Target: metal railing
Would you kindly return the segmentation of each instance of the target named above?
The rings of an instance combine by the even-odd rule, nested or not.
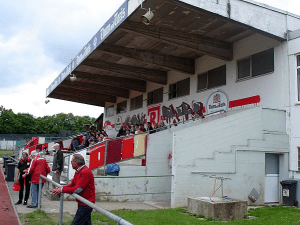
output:
[[[71,194],[71,195],[80,201],[89,206],[98,212],[112,220],[116,222],[117,224],[118,225],[133,225],[133,224],[118,216],[100,207],[84,198],[79,195],[75,193]],[[40,211],[41,207],[42,185],[42,178],[55,185],[56,186],[61,187],[63,186],[42,175],[40,175],[39,186],[38,204],[38,208]],[[59,220],[59,225],[62,225],[63,217],[63,209],[64,193],[61,193],[60,200],[60,208],[59,213],[60,211]]]

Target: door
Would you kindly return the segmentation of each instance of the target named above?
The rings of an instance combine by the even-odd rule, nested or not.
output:
[[[277,154],[265,154],[265,203],[275,203],[279,202],[279,155]]]

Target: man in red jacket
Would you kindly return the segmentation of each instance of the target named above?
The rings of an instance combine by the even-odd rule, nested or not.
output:
[[[94,203],[95,203],[95,188],[94,177],[91,170],[85,166],[85,162],[83,156],[79,154],[74,154],[71,162],[72,164],[72,168],[76,170],[75,174],[70,184],[62,187],[58,187],[52,190],[52,194],[70,193],[71,194],[75,192],[80,195],[84,198]],[[80,201],[76,199],[78,203],[78,208],[74,219],[71,225],[79,225],[86,224],[91,225],[91,213],[93,209],[87,205]]]
[[[37,152],[35,150],[31,152],[32,159],[30,166],[26,172],[23,176],[24,178],[29,174],[31,174],[31,184],[32,182],[31,189],[31,199],[32,197],[31,205],[28,205],[27,208],[36,208],[38,205],[39,184],[40,174],[41,174],[45,176],[50,173],[50,168],[48,165],[47,161],[43,157],[39,156]],[[44,179],[42,179],[42,186],[43,188],[43,184],[47,181]]]

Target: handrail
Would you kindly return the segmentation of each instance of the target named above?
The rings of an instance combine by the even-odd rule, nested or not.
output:
[[[91,202],[79,195],[75,193],[71,194],[71,195],[80,201],[94,209],[100,213],[116,222],[117,222],[118,225],[133,225],[133,224],[118,216],[102,208]],[[62,223],[63,207],[63,202],[64,198],[63,197],[63,192],[61,196],[60,209],[60,218],[59,225],[63,224]],[[42,175],[40,175],[40,184],[42,183],[42,178],[55,185],[56,186],[62,187],[63,186]],[[41,187],[42,185],[39,185],[39,192],[38,209],[41,209]]]

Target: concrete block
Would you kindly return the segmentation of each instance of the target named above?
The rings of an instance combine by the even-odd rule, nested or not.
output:
[[[189,212],[197,214],[201,214],[207,217],[211,217],[218,220],[220,219],[223,220],[236,220],[243,219],[245,214],[247,213],[247,201],[240,200],[236,199],[226,199],[215,197],[210,198],[208,197],[201,197],[197,198],[188,198],[188,208]]]

